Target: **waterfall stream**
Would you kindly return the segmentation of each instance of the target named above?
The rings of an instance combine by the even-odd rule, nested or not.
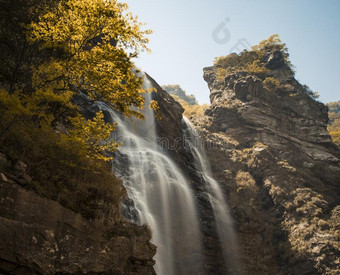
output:
[[[209,198],[214,212],[215,220],[217,229],[226,266],[228,267],[230,273],[235,274],[241,273],[240,272],[238,249],[237,239],[234,232],[232,218],[230,214],[229,208],[224,197],[223,192],[217,181],[213,178],[210,166],[203,145],[200,141],[199,137],[189,119],[183,116],[183,118],[186,128],[184,131],[186,143],[194,157],[197,171],[200,171],[203,178],[207,186]]]
[[[128,197],[133,201],[136,214],[128,215],[133,222],[149,225],[152,231],[152,241],[157,247],[155,270],[157,274],[198,274],[201,270],[202,257],[201,248],[201,236],[193,193],[181,171],[169,156],[156,143],[156,134],[153,112],[150,108],[146,107],[144,111],[145,120],[125,117],[119,115],[109,106],[99,101],[97,105],[111,115],[112,120],[117,122],[117,131],[115,139],[123,143],[118,150],[119,156],[114,159],[113,168],[122,178],[128,193]],[[146,106],[151,102],[151,96],[148,92],[145,96]]]
[[[143,113],[145,120],[124,116],[118,113],[110,106],[103,102],[96,102],[97,106],[110,116],[111,120],[117,122],[117,128],[112,137],[121,144],[114,158],[113,165],[113,171],[121,177],[128,194],[128,199],[123,205],[123,213],[126,218],[140,225],[147,224],[152,232],[152,241],[157,247],[155,270],[158,275],[202,274],[204,257],[201,246],[202,242],[202,237],[194,194],[185,177],[180,169],[157,142],[155,120],[153,110],[148,107],[151,101],[151,93],[145,93],[145,107]],[[207,186],[207,191],[214,213],[218,233],[226,265],[233,274],[237,274],[237,246],[232,227],[232,221],[221,189],[218,184],[213,178],[204,151],[197,144],[199,139],[193,127],[188,119],[184,117],[184,136],[186,143],[195,160],[195,166],[198,173],[200,173]],[[144,89],[151,88],[151,85],[146,77],[144,77]]]

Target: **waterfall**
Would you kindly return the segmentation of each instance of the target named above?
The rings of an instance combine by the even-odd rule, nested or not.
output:
[[[149,92],[145,96],[145,108],[144,112],[145,120],[121,116],[108,105],[102,102],[96,104],[109,115],[113,121],[117,122],[117,129],[114,134],[116,140],[122,143],[114,160],[113,167],[114,171],[120,175],[127,190],[129,199],[133,201],[133,206],[127,207],[129,213],[125,215],[137,224],[148,224],[152,231],[152,241],[157,247],[155,270],[157,274],[200,274],[202,267],[201,236],[193,193],[184,176],[172,159],[168,156],[156,142],[156,136],[155,123],[153,111],[148,106],[151,100],[151,96]],[[144,88],[150,88],[150,83],[144,78]]]
[[[230,214],[229,208],[223,194],[223,192],[217,181],[213,178],[210,165],[198,135],[189,119],[185,117],[183,117],[184,122],[186,127],[185,132],[186,143],[194,157],[197,171],[200,171],[204,180],[207,185],[208,193],[214,213],[217,230],[226,266],[227,266],[231,274],[237,274],[241,273],[240,269],[237,239],[234,232],[232,218]]]

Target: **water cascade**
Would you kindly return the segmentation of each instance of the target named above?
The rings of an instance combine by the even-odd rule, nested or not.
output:
[[[207,186],[207,190],[214,213],[217,230],[226,266],[227,266],[231,274],[236,274],[240,273],[238,246],[236,237],[234,231],[232,218],[230,214],[229,208],[224,197],[223,192],[217,181],[213,178],[210,166],[202,144],[192,124],[187,117],[183,117],[185,125],[184,133],[185,135],[186,143],[194,157],[197,171],[200,172]]]
[[[133,201],[135,215],[128,213],[128,217],[135,223],[149,225],[152,231],[152,241],[157,247],[155,271],[159,274],[198,274],[201,270],[202,257],[201,246],[201,236],[193,193],[181,171],[171,159],[156,142],[156,135],[153,111],[147,106],[144,111],[145,120],[121,116],[105,103],[100,102],[96,104],[110,116],[112,120],[117,122],[117,130],[114,134],[116,140],[122,143],[118,151],[113,164],[113,168],[122,178],[128,193],[129,199]],[[146,106],[151,102],[151,96],[148,92],[145,96]],[[149,88],[150,84],[144,79],[145,88]]]

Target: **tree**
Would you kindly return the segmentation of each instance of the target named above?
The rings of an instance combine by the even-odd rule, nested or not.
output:
[[[41,51],[52,53],[53,57],[35,68],[33,79],[34,88],[38,91],[42,90],[63,95],[68,92],[75,93],[85,91],[91,99],[107,101],[114,105],[117,110],[129,115],[143,116],[138,112],[132,111],[130,107],[144,108],[144,101],[142,95],[142,79],[134,73],[134,65],[131,59],[138,56],[140,49],[146,49],[145,45],[148,41],[144,36],[151,31],[142,31],[141,26],[131,14],[126,12],[127,5],[119,3],[115,0],[62,0],[56,8],[40,16],[38,20],[29,25],[29,43],[38,43]]]
[[[1,48],[6,49],[9,54],[5,57],[8,67],[1,71],[0,75],[2,99],[0,100],[1,120],[0,126],[2,131],[7,130],[16,123],[29,122],[34,127],[49,128],[53,131],[61,123],[69,129],[64,133],[58,132],[59,136],[68,135],[69,141],[82,143],[86,142],[87,146],[83,146],[89,157],[100,158],[100,153],[106,150],[115,150],[117,146],[112,142],[104,142],[108,137],[108,132],[115,130],[112,125],[105,124],[103,115],[99,112],[92,122],[86,122],[84,118],[80,113],[77,106],[72,103],[73,96],[81,92],[87,94],[92,100],[102,100],[111,104],[119,111],[127,115],[143,117],[138,109],[144,109],[142,78],[137,74],[132,59],[137,57],[141,49],[146,49],[147,35],[151,31],[143,31],[142,26],[127,10],[127,5],[114,0],[63,0],[57,1],[35,0],[21,1],[23,6],[16,7],[12,1],[6,0],[0,3],[11,12],[11,16],[5,16],[1,20],[11,23],[1,27]],[[13,118],[10,123],[5,123],[6,118]],[[17,18],[18,24],[14,24],[13,18]],[[6,35],[10,41],[6,44]],[[12,108],[15,104],[19,108]]]
[[[127,10],[127,5],[111,0],[0,0],[0,63],[0,151],[13,160],[19,159],[27,163],[27,172],[33,179],[24,186],[34,190],[39,194],[58,201],[65,206],[88,217],[94,202],[102,200],[119,208],[120,199],[124,192],[120,182],[112,173],[109,161],[112,155],[103,153],[115,151],[118,145],[110,138],[111,132],[115,130],[115,125],[105,123],[103,113],[99,112],[90,120],[86,120],[80,110],[73,102],[72,98],[79,93],[86,93],[91,99],[107,101],[124,114],[142,117],[138,110],[144,108],[142,94],[146,92],[142,88],[142,78],[135,73],[133,59],[137,57],[141,49],[146,49],[148,31],[143,31],[142,26]],[[157,108],[156,104],[152,103],[153,108]]]
[[[15,89],[23,89],[27,90],[31,73],[30,65],[37,62],[37,56],[41,57],[33,46],[28,44],[26,34],[26,27],[31,21],[36,19],[41,13],[45,12],[56,3],[56,0],[18,0],[14,1],[6,0],[0,0],[0,20],[1,24],[0,33],[0,65],[0,81],[1,85],[6,87],[9,92],[13,93]]]

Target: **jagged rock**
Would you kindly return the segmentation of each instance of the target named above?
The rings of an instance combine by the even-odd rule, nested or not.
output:
[[[194,95],[189,95],[178,85],[161,85],[162,89],[166,91],[168,93],[172,95],[178,96],[181,99],[185,101],[190,105],[197,105],[198,103]]]
[[[199,216],[202,234],[202,247],[204,258],[202,274],[228,274],[227,268],[224,264],[224,260],[215,224],[213,210],[207,193],[205,181],[200,173],[198,173],[194,165],[195,161],[191,152],[185,145],[183,133],[183,127],[182,114],[184,110],[180,104],[176,102],[173,98],[158,85],[157,82],[148,75],[146,75],[152,86],[157,90],[152,95],[153,99],[157,101],[160,108],[161,119],[156,120],[156,125],[157,135],[162,142],[162,149],[169,154],[186,177],[192,187],[197,204],[197,211]]]
[[[40,197],[33,192],[24,189],[17,184],[1,181],[0,186],[0,229],[1,233],[0,252],[0,271],[12,274],[22,274],[89,273],[124,274],[154,274],[153,267],[154,263],[152,259],[156,251],[155,246],[150,243],[151,235],[149,230],[127,222],[118,223],[112,228],[99,221],[89,221],[77,214],[63,207],[57,202]]]
[[[9,182],[8,178],[2,173],[0,173],[0,179],[4,182]]]
[[[16,164],[15,162],[13,169],[14,167],[15,174],[17,177],[21,177],[25,175],[26,173],[27,165],[21,161],[16,161]]]
[[[164,138],[165,146],[162,147],[175,157],[178,155],[176,152],[182,149],[180,145],[177,141],[182,135],[182,127],[181,122],[182,118],[182,114],[184,110],[182,106],[177,102],[166,92],[160,87],[156,81],[147,74],[146,75],[147,79],[151,82],[152,87],[156,89],[152,94],[152,99],[158,102],[160,110],[161,118],[157,119],[156,120],[157,135],[161,138]]]
[[[204,77],[211,91],[211,106],[203,116],[194,118],[194,123],[204,142],[214,175],[228,198],[240,244],[242,265],[248,274],[336,274],[340,272],[339,254],[340,210],[339,202],[340,162],[340,151],[332,142],[326,128],[328,119],[326,107],[300,91],[301,86],[294,78],[291,70],[280,61],[283,57],[274,52],[267,55],[263,61],[273,72],[273,76],[281,80],[289,86],[291,93],[268,91],[260,78],[247,72],[239,72],[229,75],[221,81],[217,78],[217,67],[204,68]],[[57,202],[40,197],[33,192],[21,188],[29,180],[21,163],[16,169],[6,156],[0,153],[0,190],[0,224],[2,235],[0,246],[0,271],[19,274],[34,273],[87,273],[130,274],[153,274],[155,247],[150,243],[151,235],[149,229],[121,221],[108,224],[99,219],[90,221],[63,207]],[[203,178],[195,169],[193,157],[183,143],[182,107],[157,84],[148,74],[147,77],[157,91],[151,95],[158,102],[162,119],[156,121],[157,135],[168,142],[163,148],[183,171],[194,191],[202,233],[202,246],[204,257],[203,274],[227,274],[215,226],[213,213]],[[97,107],[84,96],[75,99],[89,119],[97,111]]]
[[[217,77],[217,66],[204,68],[204,78],[207,82],[211,92],[211,107],[206,111],[204,116],[195,118],[194,122],[198,131],[207,144],[207,153],[212,165],[214,175],[227,192],[229,203],[235,219],[238,236],[240,240],[244,266],[249,274],[335,274],[340,272],[339,251],[339,229],[340,219],[338,213],[340,197],[340,151],[332,142],[326,128],[328,120],[327,109],[322,103],[315,101],[301,91],[301,86],[294,78],[291,70],[284,64],[282,55],[275,51],[266,55],[263,61],[273,72],[273,76],[283,81],[289,82],[291,92],[274,92],[267,89],[259,78],[246,72],[231,73],[221,82]]]
[[[280,68],[282,68],[285,64],[284,58],[281,52],[282,51],[277,50],[273,52],[270,52],[270,51],[265,54],[262,60],[262,62],[264,62],[266,67],[269,69],[274,70]]]
[[[0,168],[3,169],[7,168],[7,167],[11,166],[10,161],[8,160],[6,155],[0,152]]]

